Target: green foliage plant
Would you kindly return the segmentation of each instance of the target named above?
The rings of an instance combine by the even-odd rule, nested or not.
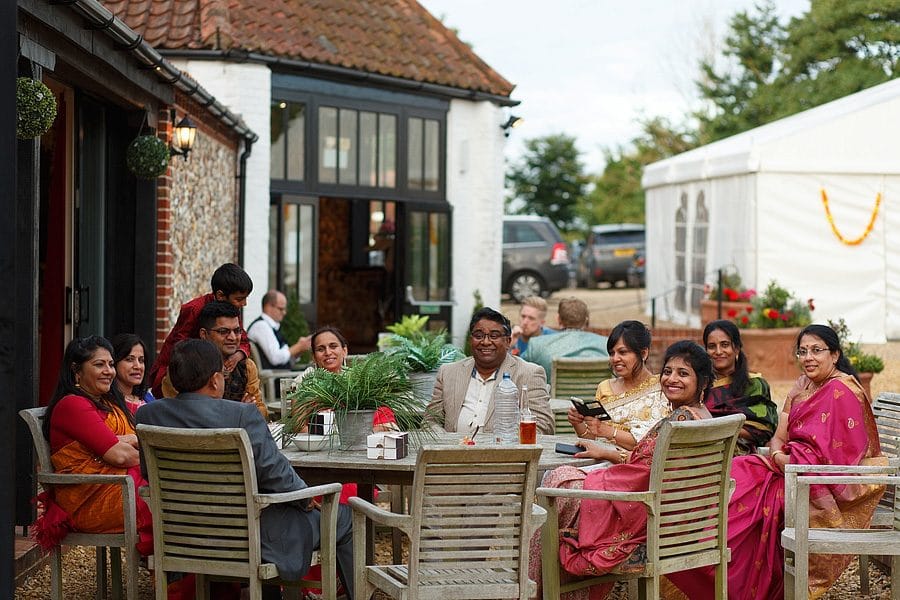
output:
[[[141,179],[154,179],[166,172],[170,156],[168,145],[154,135],[143,135],[136,138],[130,143],[126,151],[126,164],[135,176]]]
[[[843,317],[835,321],[829,320],[828,324],[837,334],[844,353],[854,368],[859,372],[880,373],[884,368],[884,362],[879,356],[869,353],[864,352],[858,342],[851,341],[851,333]]]
[[[285,432],[300,431],[314,414],[327,410],[334,411],[339,422],[348,411],[371,410],[386,407],[392,410],[399,428],[408,431],[416,428],[422,420],[421,405],[415,394],[415,386],[410,380],[402,357],[376,352],[355,360],[336,373],[320,368],[305,376],[295,390],[287,394],[292,410],[282,418]]]
[[[414,339],[424,333],[429,317],[422,315],[405,315],[397,322],[386,327],[387,330],[396,336],[409,339]]]
[[[310,334],[310,330],[309,325],[301,309],[296,289],[290,289],[286,295],[287,300],[286,311],[285,315],[281,323],[281,331],[285,338],[290,343],[294,342],[300,338]],[[311,352],[305,351],[298,357],[297,362],[302,364],[311,362]]]
[[[16,134],[18,139],[32,139],[40,136],[47,132],[52,125],[57,114],[57,104],[56,99],[51,90],[42,82],[26,77],[18,77],[16,83]]]
[[[736,315],[734,319],[738,327],[767,329],[797,327],[803,327],[811,323],[811,312],[814,308],[813,300],[801,301],[791,292],[772,279],[761,294],[754,296],[751,300],[751,309],[747,314]]]
[[[413,339],[394,334],[390,339],[385,350],[386,354],[402,357],[410,373],[425,373],[437,370],[439,366],[457,361],[464,356],[458,348],[448,342],[448,335],[446,331],[441,331],[419,336]]]

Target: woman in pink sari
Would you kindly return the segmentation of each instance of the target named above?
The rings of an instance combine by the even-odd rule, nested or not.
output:
[[[780,533],[784,526],[784,468],[786,464],[823,464],[856,465],[869,463],[881,454],[875,423],[868,399],[856,378],[856,373],[841,350],[837,334],[825,325],[809,325],[798,336],[796,351],[803,373],[787,397],[777,430],[769,445],[770,456],[750,455],[734,458],[731,476],[736,480],[736,488],[729,505],[728,533],[732,559],[728,566],[729,598],[737,600],[779,599],[783,597],[783,552],[780,542]],[[810,527],[866,527],[883,492],[882,486],[847,485],[834,486],[816,485],[810,489]],[[817,598],[823,595],[849,564],[851,556],[811,555],[809,562],[809,598]],[[691,599],[710,597],[712,572],[691,572],[683,589]]]
[[[651,465],[659,429],[666,420],[679,421],[712,418],[702,402],[714,376],[712,363],[706,351],[694,342],[684,340],[672,344],[666,351],[660,381],[663,393],[673,408],[672,414],[658,422],[639,441],[631,452],[580,440],[579,444],[587,449],[575,456],[611,461],[611,466],[588,471],[568,466],[561,467],[548,473],[542,486],[575,489],[622,491],[644,491],[648,490]],[[646,560],[646,511],[642,504],[630,502],[564,499],[556,499],[559,514],[560,560],[566,573],[577,576],[641,571]],[[606,598],[613,584],[604,584],[564,594],[566,600],[586,599],[595,600]],[[540,582],[540,546],[537,533],[530,553],[529,578]]]

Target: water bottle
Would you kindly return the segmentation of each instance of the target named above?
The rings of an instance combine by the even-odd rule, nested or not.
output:
[[[504,372],[501,382],[497,385],[494,395],[494,428],[495,440],[502,445],[514,445],[518,443],[519,413],[518,407],[519,401],[517,386],[513,383],[508,372]]]

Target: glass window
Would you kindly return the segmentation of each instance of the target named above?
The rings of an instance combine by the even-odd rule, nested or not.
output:
[[[359,112],[359,185],[374,187],[378,185],[378,170],[377,166],[378,156],[378,114],[370,112]]]
[[[283,110],[287,103],[277,101],[273,101],[271,105],[270,116],[270,179],[284,179],[285,175],[285,135],[283,123],[284,117]]]
[[[415,118],[410,118],[408,124],[408,188],[420,190],[423,189],[423,161],[422,154],[423,132],[423,119]]]
[[[396,187],[396,153],[397,145],[396,138],[397,120],[394,115],[383,114],[379,114],[378,167],[378,186],[383,187],[392,188]]]
[[[306,204],[283,203],[282,208],[283,226],[282,251],[282,269],[283,279],[282,284],[285,292],[296,291],[300,304],[307,304],[313,302],[314,248],[314,241],[315,221],[314,206]],[[276,205],[273,210],[279,210]]]
[[[423,188],[428,191],[438,191],[440,174],[439,169],[439,143],[440,139],[439,132],[439,123],[435,120],[425,120],[424,170]]]
[[[305,177],[305,167],[304,163],[305,155],[305,105],[288,102],[287,109],[287,179],[303,181]]]
[[[338,178],[339,183],[347,185],[357,185],[357,173],[356,169],[357,161],[356,153],[357,149],[357,111],[343,109],[339,110],[339,137],[338,160],[339,169]]]
[[[682,193],[680,201],[680,205],[676,212],[675,219],[675,308],[682,311],[686,310],[686,240],[687,228],[686,224],[687,218],[687,193]]]
[[[318,152],[319,172],[318,180],[322,183],[337,183],[338,150],[337,129],[337,109],[330,107],[320,107],[318,116],[319,132]]]
[[[449,299],[450,277],[450,226],[448,213],[436,212],[411,211],[409,215],[409,246],[407,254],[407,280],[413,288],[413,295],[418,300],[445,300]]]
[[[691,307],[698,309],[703,296],[706,267],[706,252],[708,233],[708,211],[705,205],[705,194],[701,191],[697,196],[696,210],[693,231],[692,258]]]

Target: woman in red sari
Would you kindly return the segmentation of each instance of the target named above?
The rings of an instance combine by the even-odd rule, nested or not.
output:
[[[783,597],[783,552],[780,542],[780,533],[784,526],[784,468],[786,464],[820,464],[853,465],[865,464],[881,454],[875,423],[868,398],[857,380],[855,371],[842,351],[836,333],[826,325],[809,325],[798,336],[796,352],[803,373],[787,397],[776,433],[769,444],[770,456],[751,455],[735,457],[731,474],[737,486],[729,504],[728,533],[732,559],[728,566],[729,598],[740,600],[779,599]],[[847,485],[817,485],[810,488],[810,527],[854,528],[867,526],[883,491],[881,486]],[[809,598],[817,598],[823,595],[849,564],[851,556],[811,555],[809,561]],[[683,589],[690,598],[710,597],[712,572],[704,571],[689,578],[690,587]]]
[[[666,351],[660,381],[663,392],[673,409],[669,416],[659,421],[639,441],[631,452],[598,445],[582,440],[577,443],[587,449],[576,457],[589,457],[612,462],[612,466],[587,471],[569,466],[560,467],[548,473],[542,486],[574,489],[619,491],[647,491],[652,461],[659,429],[667,420],[678,421],[712,418],[702,402],[714,376],[712,363],[705,349],[693,342],[685,340],[672,344]],[[558,498],[560,542],[560,562],[566,573],[578,576],[641,571],[646,560],[646,511],[643,505],[633,502],[566,499]],[[613,584],[604,584],[564,594],[566,600],[586,599],[597,600],[607,596]],[[540,551],[537,533],[530,552],[529,578],[540,581]]]
[[[73,339],[66,348],[56,390],[48,406],[43,426],[45,437],[49,440],[53,467],[58,473],[131,475],[135,485],[137,527],[140,538],[137,549],[144,555],[152,553],[151,518],[149,508],[136,492],[136,488],[147,483],[140,476],[138,442],[134,427],[134,418],[121,396],[110,391],[116,376],[111,344],[101,336]],[[44,548],[60,544],[69,530],[93,533],[123,532],[124,518],[121,487],[109,484],[79,484],[52,487],[50,492],[40,498],[46,509],[35,524],[35,536]]]

